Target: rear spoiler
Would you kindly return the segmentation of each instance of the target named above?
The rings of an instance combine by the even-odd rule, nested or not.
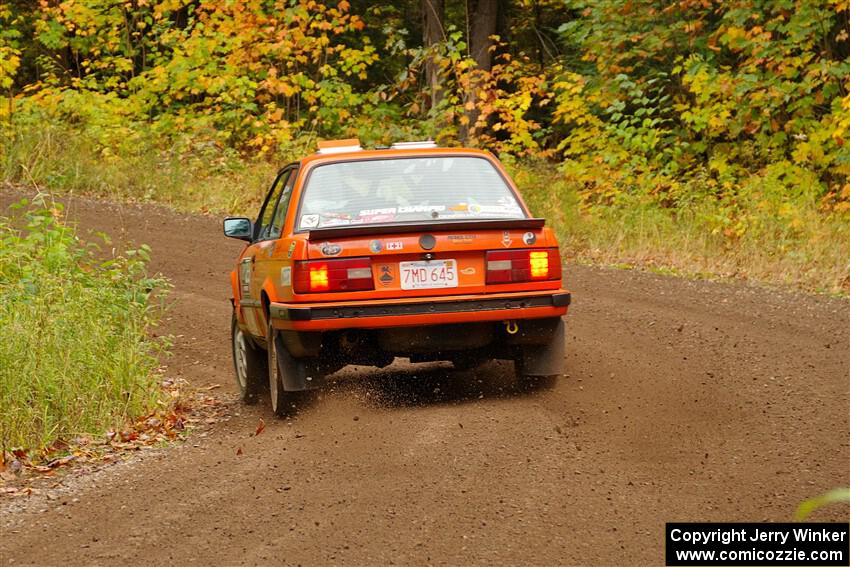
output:
[[[524,219],[491,219],[477,220],[473,219],[429,221],[417,221],[368,225],[347,225],[324,228],[311,229],[308,233],[307,239],[312,241],[340,237],[348,237],[372,235],[420,232],[439,232],[465,230],[520,229],[538,229],[543,227],[545,223],[545,218],[526,218]]]

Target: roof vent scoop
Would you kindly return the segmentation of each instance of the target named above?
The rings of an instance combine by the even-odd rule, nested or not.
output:
[[[427,140],[425,141],[418,141],[398,142],[391,144],[391,149],[422,149],[437,148],[437,144],[432,140]]]
[[[318,141],[318,154],[329,154],[350,152],[362,150],[359,139],[355,138],[350,139],[334,140]]]

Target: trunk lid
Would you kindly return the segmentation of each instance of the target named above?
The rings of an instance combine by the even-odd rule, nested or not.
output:
[[[371,257],[375,293],[382,298],[446,295],[478,294],[498,290],[486,285],[486,255],[488,251],[556,246],[549,230],[543,228],[542,219],[523,219],[519,222],[499,220],[496,229],[488,220],[486,225],[465,223],[430,224],[427,228],[418,226],[390,227],[383,225],[367,227],[343,227],[310,231],[307,253],[309,260],[362,257]],[[507,284],[514,287],[518,284]]]

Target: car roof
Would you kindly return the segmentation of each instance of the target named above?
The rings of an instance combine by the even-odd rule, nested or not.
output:
[[[331,153],[317,153],[302,158],[299,163],[302,167],[315,164],[376,159],[385,159],[411,157],[446,156],[458,156],[481,157],[488,159],[495,159],[491,153],[483,150],[468,148],[447,148],[433,147],[435,148],[389,149],[338,151]]]

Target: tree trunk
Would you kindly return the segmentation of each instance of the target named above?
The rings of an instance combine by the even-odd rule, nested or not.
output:
[[[470,55],[476,64],[476,69],[481,72],[489,72],[492,68],[492,49],[494,42],[491,37],[496,34],[499,11],[499,0],[467,0],[467,10],[470,15],[469,34],[468,38]],[[459,136],[465,145],[475,138],[476,123],[479,115],[477,108],[478,99],[477,92],[479,88],[480,78],[476,77],[477,73],[473,70],[465,97],[465,115],[467,119],[467,124],[461,124],[459,131]],[[468,108],[471,102],[472,108]]]
[[[492,67],[492,48],[495,44],[491,38],[496,33],[499,10],[499,0],[468,0],[467,5],[471,15],[469,37],[470,54],[475,61],[479,69],[490,71]]]
[[[423,22],[423,44],[426,49],[435,46],[444,39],[444,30],[443,26],[444,16],[444,0],[421,0],[421,6]],[[425,71],[428,93],[428,101],[426,101],[426,108],[432,108],[437,107],[442,99],[440,69],[432,56],[425,61]]]

